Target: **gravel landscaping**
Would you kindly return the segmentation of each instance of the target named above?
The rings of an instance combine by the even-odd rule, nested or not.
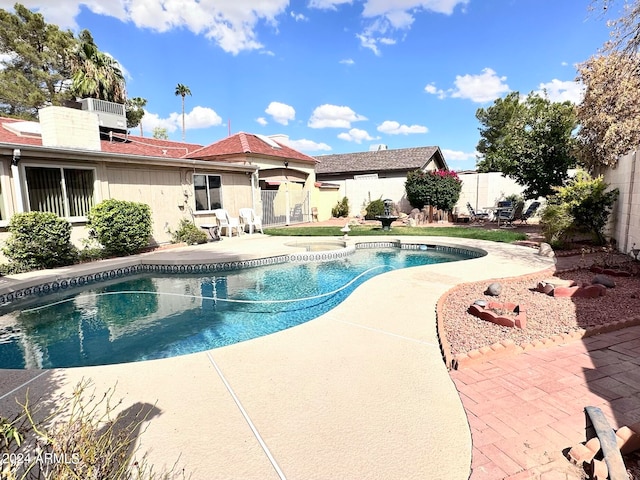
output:
[[[471,283],[458,286],[447,293],[442,304],[441,317],[453,356],[464,353],[505,340],[512,340],[519,345],[549,338],[557,334],[569,333],[582,328],[588,328],[640,315],[640,277],[614,277],[617,286],[606,290],[606,296],[595,298],[557,298],[533,290],[538,282],[553,276],[552,271],[522,277],[499,280],[502,290],[498,297],[491,297],[483,293],[491,281]],[[466,312],[473,302],[480,299],[517,303],[526,309],[527,317],[526,329],[504,327],[478,318]],[[590,284],[595,274],[585,269],[556,274],[557,278],[574,280],[580,284]]]

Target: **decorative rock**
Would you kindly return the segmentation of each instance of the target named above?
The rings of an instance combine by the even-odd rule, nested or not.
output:
[[[481,299],[474,301],[473,305],[477,305],[484,308],[485,307],[487,306],[487,301],[485,300],[479,300]]]
[[[502,290],[502,286],[499,282],[494,282],[489,285],[485,291],[485,295],[495,296],[499,296]]]
[[[614,280],[606,275],[602,274],[596,274],[592,280],[592,284],[598,284],[603,285],[608,288],[614,288],[616,284]]]
[[[555,257],[555,253],[550,245],[547,243],[542,242],[539,248],[538,255],[547,257],[551,258]]]
[[[549,295],[553,295],[555,286],[551,283],[545,283],[544,281],[538,283],[536,289],[539,292]]]
[[[550,284],[554,287],[569,287],[577,285],[575,284],[577,283],[573,280],[563,279],[555,277],[552,277],[542,280],[542,283],[546,284]]]

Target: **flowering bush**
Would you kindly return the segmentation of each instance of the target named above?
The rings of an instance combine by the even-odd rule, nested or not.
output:
[[[422,209],[424,206],[431,205],[441,210],[451,211],[459,199],[462,183],[455,171],[442,170],[428,171],[416,170],[408,173],[405,188],[408,200],[413,207]]]

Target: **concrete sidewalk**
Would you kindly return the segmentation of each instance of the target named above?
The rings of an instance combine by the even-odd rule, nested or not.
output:
[[[43,397],[46,402],[71,389],[81,379],[91,378],[99,393],[117,384],[117,394],[125,399],[121,408],[144,405],[154,412],[140,444],[157,471],[178,462],[194,480],[287,478],[294,479],[418,479],[467,480],[471,464],[471,436],[462,402],[441,357],[436,328],[434,305],[442,294],[457,283],[532,273],[550,268],[551,260],[537,255],[534,249],[491,242],[432,237],[410,237],[409,241],[481,248],[489,253],[485,257],[459,262],[397,270],[375,277],[356,289],[343,303],[321,317],[285,331],[214,350],[162,360],[116,365],[49,370],[0,371],[0,412],[10,411],[29,389],[31,398]],[[180,263],[249,258],[291,250],[285,238],[256,236],[202,246],[147,254],[146,261]],[[56,278],[69,272],[48,272]],[[22,281],[38,281],[31,274]],[[367,236],[349,242],[373,240]],[[17,288],[16,279],[6,288]]]

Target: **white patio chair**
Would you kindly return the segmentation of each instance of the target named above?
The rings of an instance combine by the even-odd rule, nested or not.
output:
[[[243,231],[248,227],[249,234],[253,234],[254,230],[264,233],[262,226],[261,218],[257,216],[252,208],[241,208],[239,211],[240,221]]]
[[[221,230],[225,229],[227,236],[230,237],[233,235],[234,228],[238,236],[242,234],[242,228],[239,219],[234,217],[230,217],[225,209],[217,209],[213,211],[219,226]]]

